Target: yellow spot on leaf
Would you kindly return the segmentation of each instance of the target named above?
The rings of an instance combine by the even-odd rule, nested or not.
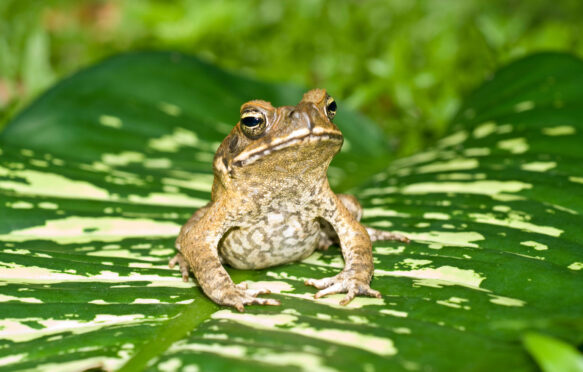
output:
[[[2,357],[0,359],[0,366],[5,367],[11,365],[9,364],[14,364],[19,362],[25,359],[28,354],[29,353],[19,353],[21,354],[8,355],[10,356]]]
[[[482,147],[484,148],[469,148],[464,150],[463,152],[465,156],[472,157],[486,156],[490,154],[491,150],[486,147]]]
[[[444,172],[458,170],[465,170],[477,168],[479,166],[479,162],[475,159],[457,158],[458,159],[453,159],[446,162],[438,162],[426,165],[421,166],[417,168],[417,173],[421,173]]]
[[[9,205],[11,208],[16,209],[31,209],[35,206],[33,204],[28,202],[22,201],[17,201],[10,204]]]
[[[441,152],[433,151],[426,151],[428,152],[423,152],[404,158],[395,160],[391,165],[397,168],[419,164],[428,162],[437,159]]]
[[[158,304],[162,302],[158,299],[156,299],[150,298],[151,299],[142,298],[137,298],[131,303],[134,304]]]
[[[504,306],[519,307],[523,307],[526,303],[526,302],[522,300],[512,298],[500,296],[490,294],[491,297],[490,302],[496,304]]]
[[[182,110],[179,106],[170,103],[164,102],[160,102],[158,105],[159,109],[167,114],[171,116],[176,116],[180,115]]]
[[[464,302],[468,302],[469,300],[462,298],[456,297],[452,297],[446,300],[440,300],[436,301],[436,303],[442,305],[454,308],[458,308],[466,310],[470,310],[470,306],[466,305],[464,305]]]
[[[53,210],[58,209],[58,204],[50,202],[42,202],[38,204],[38,208],[39,207],[42,209],[46,209]]]
[[[548,246],[544,244],[533,241],[525,241],[520,243],[522,245],[534,248],[536,250],[547,250],[548,248]]]
[[[521,169],[529,171],[538,172],[545,172],[551,169],[556,167],[557,163],[555,162],[530,162],[532,163],[528,163],[521,165]]]
[[[100,115],[99,120],[100,124],[105,126],[114,128],[118,129],[121,128],[122,124],[122,120],[119,118],[114,116],[106,115]]]
[[[170,185],[193,190],[208,192],[210,191],[214,178],[213,174],[196,174],[190,173],[186,174],[173,172],[176,176],[182,178],[174,178],[166,177],[162,178],[161,182],[166,185]]]
[[[198,208],[203,206],[208,203],[208,200],[201,199],[192,197],[183,193],[163,193],[153,192],[146,196],[136,195],[129,195],[128,197],[129,201],[141,204],[163,205],[178,206],[184,207],[186,206]]]
[[[558,136],[571,135],[576,133],[576,129],[574,127],[570,126],[557,126],[555,127],[551,127],[543,128],[542,131],[543,134],[549,136]]]
[[[497,127],[496,123],[492,121],[490,121],[482,124],[476,127],[473,132],[473,136],[476,138],[483,138],[495,132]]]
[[[413,259],[407,258],[402,261],[403,264],[411,269],[416,269],[422,266],[428,265],[429,264],[433,262],[430,260],[425,260]]]
[[[364,217],[370,218],[371,217],[407,217],[410,215],[403,213],[397,212],[397,211],[381,207],[376,207],[372,208],[366,208],[363,213]]]
[[[468,137],[468,133],[465,131],[460,131],[444,138],[439,141],[438,144],[439,147],[449,147],[458,145],[464,142]]]
[[[0,294],[0,303],[2,302],[6,302],[15,301],[27,303],[43,303],[42,301],[36,298],[26,297],[18,297]]]
[[[408,313],[403,311],[400,311],[392,309],[383,309],[379,311],[380,313],[389,315],[397,317],[403,317],[403,318],[408,316]]]
[[[315,299],[313,293],[282,293],[283,295],[302,299],[311,301],[319,304],[328,306],[340,309],[356,309],[361,308],[366,306],[377,305],[385,305],[383,298],[362,297],[358,297],[354,298],[351,302],[346,305],[340,305],[340,301],[344,298],[345,294],[341,294],[331,295],[317,299]]]
[[[154,158],[152,159],[145,159],[144,163],[144,167],[148,168],[157,169],[166,169],[171,168],[172,164],[171,160],[167,158]]]
[[[272,293],[290,292],[294,290],[294,287],[289,284],[289,283],[281,281],[246,281],[249,289],[256,289],[254,290],[263,289],[268,289]]]
[[[518,103],[514,106],[514,110],[517,112],[521,112],[531,110],[535,107],[535,103],[532,101],[525,101]]]
[[[468,247],[478,248],[478,245],[472,242],[483,240],[485,239],[483,235],[479,233],[470,231],[466,232],[435,231],[434,231],[427,232],[417,233],[411,232],[405,233],[410,239],[414,241],[435,243],[439,243],[447,246]]]
[[[429,219],[446,220],[450,219],[450,216],[444,213],[432,212],[427,212],[423,214],[423,218],[425,219]]]
[[[352,323],[359,324],[365,324],[370,323],[368,319],[366,317],[354,315],[352,315],[348,316],[348,318]]]
[[[93,241],[118,241],[130,237],[165,236],[171,237],[177,235],[181,226],[172,222],[164,222],[141,218],[129,219],[118,217],[80,217],[72,216],[61,219],[46,220],[43,226],[30,227],[18,230],[14,230],[7,234],[0,235],[0,238],[5,241],[24,241],[38,239],[44,239],[70,243],[85,243]]]
[[[410,184],[402,189],[402,192],[406,194],[420,194],[443,193],[460,193],[490,195],[495,195],[504,192],[518,192],[522,190],[532,188],[533,185],[517,181],[502,181],[480,180],[481,181],[467,182],[427,182]]]
[[[144,154],[132,151],[125,151],[118,154],[106,153],[102,154],[101,158],[102,162],[108,165],[115,166],[126,166],[131,163],[140,163],[144,160],[145,156]]]
[[[235,313],[229,310],[221,310],[212,315],[212,319],[226,319],[240,323],[250,327],[262,329],[285,325],[286,331],[292,333],[337,344],[345,345],[350,347],[359,348],[384,356],[395,355],[398,351],[394,346],[393,341],[389,339],[348,330],[330,328],[316,329],[308,326],[306,323],[296,324],[297,317],[285,314],[271,315],[259,315],[240,313]]]
[[[510,211],[512,209],[509,206],[505,205],[497,205],[492,208],[492,209],[499,212],[506,212],[506,213]]]
[[[398,248],[388,247],[380,247],[376,246],[372,249],[374,249],[375,254],[386,255],[399,254],[404,252],[405,250],[405,246],[399,246]]]
[[[182,365],[182,361],[178,358],[172,358],[158,364],[157,369],[158,367],[160,371],[165,372],[175,372],[179,370]]]
[[[529,148],[525,138],[521,137],[520,138],[516,138],[505,140],[499,141],[496,146],[502,149],[506,150],[514,154],[520,154],[526,152]]]
[[[145,318],[143,314],[114,315],[107,314],[97,314],[93,320],[89,321],[84,321],[69,319],[50,319],[36,318],[14,319],[0,319],[0,329],[2,329],[2,338],[16,342],[22,342],[31,340],[51,334],[63,332],[70,332],[74,334],[81,334],[97,330],[98,329],[110,326],[118,326],[124,324],[132,324],[144,322]],[[41,324],[44,327],[39,329],[29,327],[19,322],[28,320],[35,321]]]
[[[473,288],[479,288],[480,284],[485,278],[474,271],[469,269],[462,269],[450,266],[443,266],[438,268],[425,268],[407,271],[389,271],[378,269],[375,270],[375,275],[380,276],[386,276],[405,277],[422,280],[421,282],[417,282],[417,284],[438,287],[445,285],[458,285]]]
[[[174,132],[171,134],[163,136],[159,138],[150,139],[148,145],[152,149],[163,152],[176,152],[182,147],[194,147],[200,144],[200,141],[197,135],[193,132],[189,130],[182,128],[175,128]]]
[[[66,198],[101,199],[108,199],[109,195],[108,191],[84,181],[73,180],[57,174],[41,172],[33,170],[9,170],[0,166],[0,176],[9,176],[23,178],[26,182],[20,182],[8,180],[0,180],[0,188],[11,190],[23,194],[33,195],[54,196]]]
[[[565,231],[551,226],[543,226],[534,224],[517,218],[513,215],[509,215],[509,217],[505,219],[497,219],[494,215],[490,214],[473,213],[468,215],[476,221],[476,222],[495,225],[528,231],[530,232],[548,235],[558,237]]]
[[[212,314],[212,319],[227,319],[251,326],[264,327],[273,327],[286,325],[287,327],[297,319],[297,316],[286,314],[277,314],[273,315],[261,314],[262,315],[243,313],[235,313],[229,310],[221,310]]]

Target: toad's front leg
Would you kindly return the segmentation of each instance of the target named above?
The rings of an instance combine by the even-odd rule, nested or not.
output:
[[[370,283],[373,273],[372,244],[366,229],[356,220],[334,193],[330,190],[327,196],[324,210],[321,217],[330,223],[338,235],[345,263],[345,267],[340,273],[333,277],[321,279],[310,279],[305,281],[305,285],[311,285],[321,290],[315,294],[315,298],[337,293],[348,293],[339,304],[346,305],[357,295],[365,295],[380,298],[381,293],[370,288]]]
[[[257,304],[268,305],[279,305],[279,301],[273,299],[257,298],[258,294],[270,293],[266,290],[249,290],[240,285],[235,285],[221,263],[218,254],[218,245],[222,237],[230,228],[235,227],[235,222],[240,212],[231,210],[220,202],[215,202],[208,206],[206,213],[194,224],[188,229],[182,229],[178,240],[182,255],[186,259],[198,282],[207,296],[217,304],[231,306],[242,312],[245,305]]]

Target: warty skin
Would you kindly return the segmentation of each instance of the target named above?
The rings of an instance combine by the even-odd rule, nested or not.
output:
[[[326,249],[332,244],[339,243],[345,263],[344,269],[332,278],[310,279],[304,282],[319,289],[316,298],[335,293],[347,293],[340,303],[347,304],[358,294],[381,298],[381,293],[369,287],[373,269],[371,240],[409,240],[401,235],[365,227],[359,223],[363,211],[355,197],[342,194],[336,195],[331,189],[326,175],[329,164],[342,145],[342,133],[332,121],[336,111],[336,103],[324,90],[316,89],[306,93],[298,105],[274,108],[269,102],[258,100],[245,103],[241,108],[241,119],[220,145],[213,160],[214,178],[210,203],[196,211],[182,228],[175,244],[179,252],[170,262],[171,267],[178,263],[184,280],[188,280],[189,271],[192,271],[206,295],[218,304],[232,306],[241,311],[249,304],[280,305],[276,299],[256,297],[270,291],[247,289],[245,285],[235,285],[222,265],[226,263],[237,269],[259,269],[301,260],[312,254],[317,248]]]

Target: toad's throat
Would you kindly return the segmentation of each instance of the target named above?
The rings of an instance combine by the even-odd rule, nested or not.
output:
[[[238,155],[233,162],[233,166],[240,167],[248,165],[270,154],[286,148],[298,145],[304,145],[310,143],[316,143],[324,141],[336,142],[340,144],[343,142],[343,137],[340,132],[332,131],[319,131],[315,134],[313,131],[298,135],[291,135],[275,143],[269,143],[254,149],[249,152],[245,152]]]

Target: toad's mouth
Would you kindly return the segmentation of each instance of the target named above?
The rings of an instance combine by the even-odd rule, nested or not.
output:
[[[239,167],[248,165],[272,153],[294,146],[312,144],[323,142],[335,142],[339,144],[343,143],[343,137],[341,133],[337,131],[333,131],[317,130],[320,128],[315,128],[311,131],[305,130],[296,131],[285,137],[277,139],[273,141],[252,149],[248,151],[244,151],[234,158],[232,165]]]

